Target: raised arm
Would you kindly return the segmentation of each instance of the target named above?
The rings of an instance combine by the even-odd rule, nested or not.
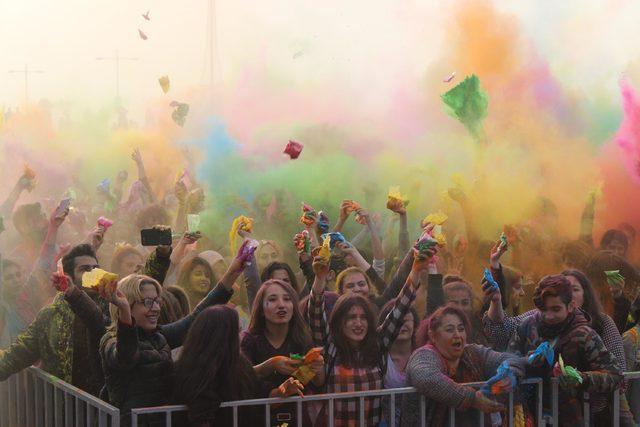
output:
[[[143,184],[149,196],[151,204],[156,202],[156,198],[153,192],[148,178],[146,172],[143,160],[139,149],[137,147],[133,152],[131,156],[135,163],[137,168],[139,181]]]
[[[329,272],[329,265],[319,257],[315,257],[313,263],[313,268],[315,276],[308,303],[307,311],[313,340],[315,345],[326,347],[329,343],[329,326],[327,320],[324,300],[324,296],[327,280],[327,276]]]
[[[12,190],[5,201],[0,206],[0,216],[1,216],[7,219],[10,218],[14,208],[16,204],[22,193],[26,190],[30,190],[34,188],[34,181],[25,175],[22,175],[17,181],[14,186]]]
[[[252,262],[255,248],[249,248],[249,241],[245,240],[234,259],[221,279],[219,284],[204,297],[192,311],[189,315],[173,323],[161,326],[160,329],[172,349],[181,346],[189,327],[198,314],[208,307],[220,304],[226,304],[230,299],[233,294],[233,284],[244,270],[249,262]]]
[[[421,282],[426,280],[429,262],[430,263],[437,252],[437,248],[433,248],[425,255],[416,255],[413,263],[411,272],[397,298],[393,308],[379,327],[378,331],[381,353],[386,354],[392,345],[396,338],[404,321],[404,318],[410,307],[415,297],[418,288]]]

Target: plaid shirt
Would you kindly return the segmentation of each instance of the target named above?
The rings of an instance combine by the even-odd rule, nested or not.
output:
[[[407,282],[402,289],[391,312],[377,330],[380,352],[380,359],[378,365],[372,368],[349,368],[341,365],[337,353],[337,348],[334,344],[328,322],[324,305],[324,293],[317,295],[311,292],[308,307],[308,315],[314,341],[316,345],[325,347],[325,366],[327,378],[327,393],[379,390],[383,388],[383,379],[386,368],[388,352],[396,338],[404,322],[404,317],[415,298],[415,288]],[[335,401],[335,426],[358,426],[359,410],[359,399],[341,399]],[[381,411],[381,398],[366,398],[364,402],[365,425],[374,426],[379,423]]]

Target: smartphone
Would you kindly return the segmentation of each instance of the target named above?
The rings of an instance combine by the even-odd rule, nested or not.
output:
[[[71,204],[71,200],[70,198],[66,198],[61,200],[58,206],[55,211],[54,216],[58,216],[62,214],[65,210],[69,209]]]
[[[141,230],[141,242],[143,246],[160,246],[158,245],[170,246],[172,243],[172,234],[171,229],[158,229],[153,228],[149,229],[145,229]]]

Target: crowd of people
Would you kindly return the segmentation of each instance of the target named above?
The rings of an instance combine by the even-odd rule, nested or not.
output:
[[[560,239],[556,226],[557,208],[551,201],[540,197],[540,206],[525,223],[508,225],[491,240],[483,239],[466,196],[459,188],[448,191],[465,218],[465,226],[454,230],[444,214],[427,215],[411,237],[406,200],[390,197],[386,206],[369,206],[371,212],[352,200],[342,200],[334,227],[325,213],[305,204],[277,207],[300,211],[299,232],[285,240],[270,234],[263,213],[249,212],[235,219],[228,241],[217,242],[198,226],[199,216],[205,209],[205,190],[192,179],[189,185],[181,178],[159,198],[146,174],[140,151],[132,153],[138,175],[124,198],[128,173],[120,172],[110,187],[64,194],[48,213],[46,201],[20,205],[21,195],[35,185],[29,173],[20,177],[0,209],[4,224],[1,240],[0,315],[0,381],[33,365],[121,409],[122,425],[129,425],[131,408],[183,403],[189,410],[176,414],[175,425],[196,426],[232,425],[233,413],[221,402],[249,399],[415,387],[419,394],[397,395],[393,412],[388,398],[338,399],[333,408],[335,426],[354,426],[364,414],[366,425],[418,425],[422,415],[430,426],[446,425],[451,407],[458,409],[455,425],[477,425],[478,410],[485,414],[487,425],[506,425],[507,392],[514,390],[515,414],[524,426],[536,419],[535,393],[519,381],[530,376],[544,378],[544,411],[550,411],[550,378],[559,378],[559,424],[576,425],[588,416],[594,426],[610,425],[613,394],[620,393],[620,425],[640,423],[640,384],[623,380],[623,372],[640,370],[640,340],[636,230],[629,224],[615,224],[598,239],[593,238],[596,198],[587,201],[575,239]],[[294,403],[273,404],[270,425],[296,425],[302,415],[304,425],[328,425],[329,407],[319,402],[307,402],[300,414]],[[239,425],[264,425],[265,412],[250,406],[239,412]],[[348,240],[342,233],[351,216],[363,230]],[[171,242],[143,242],[141,230],[157,235],[171,234]],[[139,425],[163,425],[163,417],[142,416]],[[104,273],[93,287],[85,279],[98,268]],[[589,393],[589,414],[583,414],[584,391]],[[464,383],[488,382],[480,391]],[[420,395],[426,397],[426,412],[420,412]]]

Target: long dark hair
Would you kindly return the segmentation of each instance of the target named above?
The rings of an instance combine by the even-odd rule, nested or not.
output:
[[[208,308],[199,314],[191,326],[184,342],[180,358],[175,365],[175,383],[174,392],[177,399],[188,404],[193,401],[204,392],[214,388],[224,400],[236,400],[251,397],[252,379],[245,366],[250,366],[240,353],[239,328],[239,317],[236,311],[226,305],[217,305]]]
[[[376,326],[376,311],[368,299],[358,294],[348,293],[340,296],[333,309],[329,320],[330,328],[337,351],[340,363],[348,367],[366,367],[370,368],[376,366],[379,362],[379,349]],[[354,306],[359,306],[364,310],[368,325],[366,334],[357,351],[354,351],[343,332],[343,327],[346,322],[348,313]]]
[[[394,307],[396,302],[397,298],[394,298],[386,303],[381,309],[379,313],[378,320],[378,326],[382,325],[386,318]],[[413,318],[413,333],[411,339],[412,349],[416,349],[416,336],[419,325],[419,318],[415,309],[411,306],[408,313],[412,314]]]
[[[291,267],[287,263],[275,261],[267,265],[263,270],[261,274],[261,280],[263,283],[271,279],[272,274],[277,270],[284,270],[286,271],[291,285],[296,292],[299,292],[299,289],[297,279]]]
[[[585,274],[578,270],[572,269],[564,270],[561,274],[564,276],[569,276],[573,277],[578,281],[582,288],[584,296],[584,301],[581,309],[587,313],[588,313],[592,320],[592,327],[598,334],[602,335],[603,331],[603,324],[602,319],[603,311],[598,294]]]
[[[289,323],[287,338],[291,340],[293,344],[306,350],[312,346],[310,331],[307,323],[304,319],[300,310],[298,294],[289,284],[283,281],[275,279],[271,279],[263,283],[256,295],[251,312],[251,317],[248,329],[249,333],[256,335],[263,335],[266,328],[266,321],[264,313],[263,302],[266,291],[270,286],[275,285],[282,287],[290,297],[293,305],[293,310],[292,317]]]

